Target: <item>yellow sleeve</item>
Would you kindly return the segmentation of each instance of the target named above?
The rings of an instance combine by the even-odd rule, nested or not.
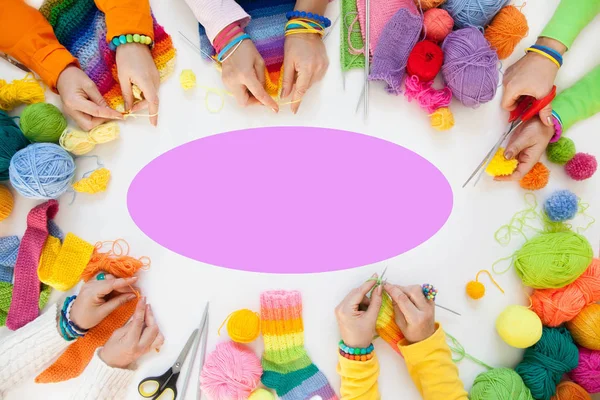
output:
[[[380,396],[378,388],[379,365],[375,352],[372,359],[367,361],[357,361],[349,360],[340,355],[338,364],[337,371],[341,378],[341,400],[380,400]]]
[[[437,324],[436,331],[432,336],[425,340],[414,344],[409,344],[403,341],[398,344],[400,350],[406,362],[407,367],[412,379],[424,400],[468,400],[467,393],[464,389],[464,386],[459,377],[458,369],[451,359],[451,352],[445,340],[445,334],[442,328]]]

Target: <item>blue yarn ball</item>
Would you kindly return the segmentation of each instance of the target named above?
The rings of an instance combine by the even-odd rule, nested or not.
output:
[[[572,192],[568,190],[560,190],[553,193],[544,203],[544,210],[549,219],[554,222],[562,222],[574,218],[578,211],[578,197]]]
[[[75,164],[73,159],[66,151],[56,144],[48,143],[39,143],[30,145],[19,151],[12,157],[9,168],[10,181],[14,188],[24,197],[38,199],[56,199],[68,190],[75,173]]]
[[[485,28],[499,11],[511,1],[509,0],[448,0],[441,6],[453,17],[455,26],[458,29],[472,26],[481,29]]]

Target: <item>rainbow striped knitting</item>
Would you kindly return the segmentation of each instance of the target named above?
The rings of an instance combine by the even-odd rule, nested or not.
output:
[[[104,14],[96,6],[93,0],[46,0],[39,10],[52,26],[59,42],[69,50],[71,54],[77,58],[83,71],[93,80],[109,106],[119,111],[124,111],[124,103],[118,79],[115,56],[116,53],[110,50],[106,41],[106,35],[107,31]],[[175,61],[175,51],[171,38],[154,19],[154,33],[155,37],[152,55],[160,75],[161,82],[173,72]]]
[[[302,303],[300,291],[269,291],[261,294],[261,313],[262,331],[265,349],[262,360],[263,369],[262,382],[265,386],[274,389],[282,400],[308,400],[318,395],[323,400],[337,400],[337,396],[324,375],[311,361],[304,348],[304,338],[302,316]]]
[[[399,327],[395,322],[395,316],[393,302],[389,295],[385,292],[382,293],[382,302],[376,323],[376,330],[377,334],[393,348],[396,352],[400,354],[398,344],[404,337]]]

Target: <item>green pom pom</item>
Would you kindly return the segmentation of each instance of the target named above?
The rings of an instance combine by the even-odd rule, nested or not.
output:
[[[561,137],[557,142],[549,144],[546,151],[547,155],[549,161],[557,164],[564,165],[573,158],[576,153],[575,143],[570,139],[565,137]]]

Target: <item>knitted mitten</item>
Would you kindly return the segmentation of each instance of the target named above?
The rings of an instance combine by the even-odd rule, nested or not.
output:
[[[66,291],[72,288],[80,279],[82,273],[91,258],[94,248],[94,246],[86,242],[75,235],[68,233],[61,248],[60,240],[50,235],[46,241],[38,269],[38,276],[41,281],[61,291]]]
[[[395,322],[395,315],[392,300],[386,292],[384,292],[382,298],[382,302],[376,323],[376,333],[393,348],[396,352],[400,354],[398,344],[404,337],[400,329]]]
[[[13,275],[13,271],[17,258],[20,241],[17,236],[9,236],[0,238],[0,281],[5,282],[12,283]]]
[[[373,56],[371,72],[369,79],[385,81],[388,85],[387,91],[392,94],[399,95],[409,55],[419,38],[422,28],[422,16],[415,14],[407,8],[401,8],[385,26],[383,30]]]
[[[13,284],[5,282],[0,282],[0,327],[6,325],[6,320],[12,297],[13,289]],[[40,289],[39,308],[41,310],[45,307],[49,299],[51,292],[52,288],[46,285],[42,284]]]
[[[265,386],[274,389],[282,400],[306,400],[318,395],[324,400],[338,399],[336,395],[322,372],[311,361],[304,348],[304,342],[301,295],[298,291],[270,291],[261,294],[261,313],[262,331],[265,349],[262,360],[263,369],[262,382]]]
[[[32,209],[27,218],[27,228],[21,242],[14,271],[14,281],[13,296],[6,323],[8,329],[15,330],[34,320],[39,314],[38,302],[40,295],[40,284],[36,272],[42,250],[48,234],[48,221],[54,218],[59,208],[57,200],[51,200]]]

